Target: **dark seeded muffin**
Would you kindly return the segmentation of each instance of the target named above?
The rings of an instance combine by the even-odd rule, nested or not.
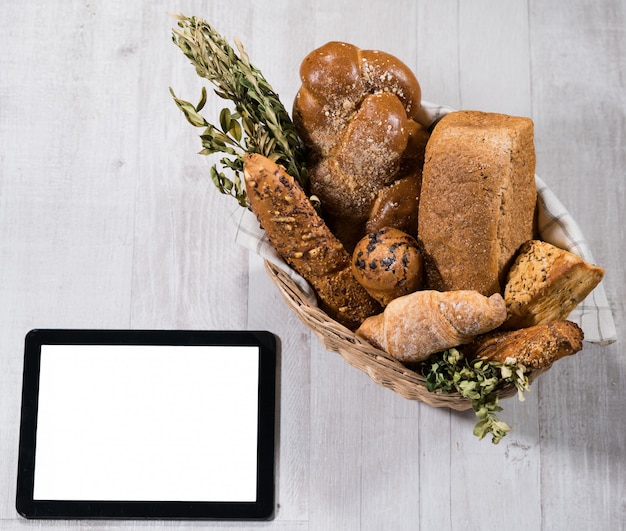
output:
[[[380,230],[367,235],[358,242],[352,256],[352,272],[357,281],[362,285],[371,296],[384,306],[397,297],[411,293],[419,289],[422,284],[422,258],[415,239],[396,228],[386,227]]]

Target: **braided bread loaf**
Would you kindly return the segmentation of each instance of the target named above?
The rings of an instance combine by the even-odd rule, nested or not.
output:
[[[384,224],[389,224],[389,204],[403,211],[416,212],[425,146],[429,135],[420,120],[426,124],[422,114],[420,85],[411,70],[394,56],[378,51],[360,49],[347,43],[331,42],[305,56],[300,69],[302,84],[294,102],[293,119],[298,132],[310,151],[309,160],[311,193],[319,196],[329,225],[349,251],[366,232],[365,225],[370,218],[384,218]],[[416,219],[392,215],[392,225],[414,236],[417,230]],[[387,190],[393,184],[408,179],[408,184],[398,187],[395,194]],[[370,224],[369,232],[383,227]],[[383,190],[388,191],[381,200],[376,201]],[[384,217],[379,213],[386,209]]]

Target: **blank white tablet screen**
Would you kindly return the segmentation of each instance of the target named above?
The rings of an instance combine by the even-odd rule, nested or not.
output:
[[[256,501],[259,347],[230,346],[46,345],[42,345],[35,457],[34,500],[170,501]]]

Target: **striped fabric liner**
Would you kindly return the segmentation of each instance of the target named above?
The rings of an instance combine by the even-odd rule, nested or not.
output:
[[[538,195],[538,215],[537,220],[540,239],[567,250],[589,262],[595,264],[591,250],[580,228],[560,201],[540,177],[535,176]],[[602,281],[574,310],[567,318],[577,323],[583,330],[586,341],[602,345],[607,345],[616,341],[617,337],[613,318]]]
[[[538,199],[538,225],[539,237],[543,240],[573,253],[591,263],[595,263],[589,246],[580,228],[563,205],[540,177],[536,176]],[[568,317],[583,329],[585,341],[603,346],[615,342],[617,338],[613,316],[609,306],[602,281],[589,295]],[[315,302],[315,295],[308,283],[287,265],[275,251],[254,215],[248,210],[238,207],[231,217],[236,226],[235,241],[239,244],[274,264],[289,274],[311,301]],[[453,109],[423,101],[422,105],[433,121],[431,127],[442,117]]]

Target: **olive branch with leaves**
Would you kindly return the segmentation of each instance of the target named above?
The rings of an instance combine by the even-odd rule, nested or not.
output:
[[[426,380],[428,392],[457,393],[471,401],[472,408],[478,419],[473,431],[474,435],[481,439],[490,434],[495,445],[511,430],[509,425],[498,418],[497,413],[503,409],[499,404],[497,392],[504,384],[513,384],[518,392],[519,401],[525,400],[524,393],[529,390],[529,382],[526,367],[512,358],[507,358],[504,363],[479,358],[469,359],[465,357],[455,347],[443,352],[434,354],[422,363],[421,371]]]
[[[207,91],[203,86],[200,101],[195,105],[177,97],[171,87],[170,91],[176,104],[191,125],[204,129],[200,135],[203,155],[224,154],[219,161],[221,169],[216,163],[210,168],[210,177],[220,192],[235,197],[241,206],[248,207],[245,187],[242,178],[244,154],[249,153],[258,153],[281,165],[305,188],[307,181],[304,148],[288,113],[279,98],[258,68],[251,64],[248,56],[239,40],[235,39],[236,52],[224,38],[208,23],[200,18],[174,15],[178,22],[172,33],[173,40],[195,67],[197,74],[212,83],[218,96],[234,103],[234,109],[224,108],[219,115],[219,126],[210,123],[200,113],[207,101]],[[230,172],[232,179],[223,171]]]

